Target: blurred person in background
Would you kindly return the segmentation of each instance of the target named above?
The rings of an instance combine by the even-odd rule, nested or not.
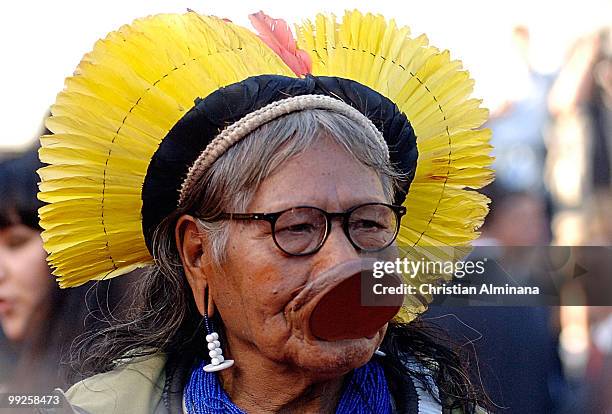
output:
[[[567,394],[568,389],[558,352],[558,332],[554,324],[554,308],[539,306],[448,306],[439,297],[424,315],[425,320],[438,326],[447,332],[463,350],[477,374],[473,381],[481,383],[500,413],[513,414],[576,413],[580,403]],[[497,267],[487,268],[486,281],[498,285],[510,283],[529,284],[528,280],[536,280],[541,276],[537,269],[530,268],[532,247],[546,246],[550,239],[546,202],[543,195],[528,191],[509,191],[505,186],[495,182],[487,187],[484,193],[492,199],[489,218],[484,226],[479,245],[499,247],[504,271],[497,271]],[[503,249],[507,246],[529,246],[525,248]]]
[[[61,292],[51,275],[46,259],[47,255],[42,246],[37,210],[43,204],[36,199],[38,177],[35,172],[42,165],[38,159],[37,148],[32,148],[23,155],[0,162],[0,326],[4,338],[0,342],[0,392],[45,392],[55,387],[68,385],[67,377],[68,368],[61,363],[63,353],[67,352],[73,340],[88,327],[92,327],[96,320],[101,318],[101,309],[110,305],[99,305],[107,296],[108,283],[100,283],[92,289],[88,305],[85,301],[86,293],[93,285]]]
[[[547,138],[549,152],[546,164],[546,180],[551,192],[555,210],[553,224],[554,240],[556,244],[575,245],[609,245],[612,241],[609,225],[603,224],[600,229],[593,231],[593,213],[598,223],[601,210],[600,206],[608,205],[611,196],[612,142],[612,30],[607,28],[577,40],[571,49],[549,96],[548,103],[553,123]]]
[[[483,230],[483,238],[479,244],[491,244],[505,246],[540,246],[547,245],[550,240],[550,231],[546,201],[543,195],[534,192],[520,191],[516,192],[506,191],[498,185],[491,185],[486,190],[493,201],[491,208],[491,220]]]
[[[525,26],[518,26],[513,29],[512,37],[515,49],[508,52],[513,58],[509,63],[513,68],[510,79],[505,80],[512,85],[511,95],[507,96],[505,103],[493,113],[487,125],[493,132],[492,144],[494,148],[493,154],[496,158],[494,165],[497,175],[497,184],[506,190],[516,192],[541,192],[543,188],[542,172],[546,153],[543,136],[543,131],[548,122],[549,116],[546,102],[550,88],[555,78],[554,74],[541,72],[533,62],[535,53],[531,45],[529,29]]]

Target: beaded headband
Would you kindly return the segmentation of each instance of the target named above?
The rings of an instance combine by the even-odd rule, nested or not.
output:
[[[181,187],[179,205],[182,205],[187,193],[209,167],[228,149],[249,134],[266,123],[290,113],[308,109],[324,109],[333,111],[343,115],[358,124],[384,149],[387,158],[389,158],[389,150],[382,134],[371,121],[358,110],[335,98],[323,95],[299,95],[271,103],[258,110],[247,115],[226,128],[215,138],[211,141],[189,169],[187,176]]]

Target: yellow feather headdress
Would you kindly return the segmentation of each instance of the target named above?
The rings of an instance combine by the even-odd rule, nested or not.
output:
[[[429,46],[426,36],[411,38],[409,29],[379,16],[350,11],[339,21],[333,16],[317,15],[315,19],[296,26],[297,43],[278,46],[261,27],[267,16],[259,15],[254,20],[261,36],[228,21],[195,13],[158,15],[134,21],[96,43],[93,50],[85,56],[52,107],[47,126],[54,134],[41,137],[40,159],[49,165],[39,170],[41,181],[39,198],[48,204],[40,209],[44,245],[49,254],[49,261],[61,287],[77,286],[90,280],[114,277],[153,262],[145,241],[141,215],[143,187],[151,159],[168,133],[194,105],[194,101],[224,87],[254,76],[265,74],[301,77],[305,61],[311,75],[339,77],[358,82],[392,101],[410,122],[416,135],[419,155],[415,176],[404,204],[411,213],[403,219],[398,241],[414,250],[413,254],[428,257],[455,257],[456,253],[443,249],[447,245],[460,249],[469,246],[488,211],[488,198],[474,191],[493,180],[488,130],[478,130],[488,116],[478,100],[470,99],[473,83],[459,61],[451,60],[448,52]],[[402,319],[412,318],[404,312]]]

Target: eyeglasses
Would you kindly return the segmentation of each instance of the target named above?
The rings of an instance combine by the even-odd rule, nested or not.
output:
[[[319,208],[310,206],[300,206],[273,213],[222,213],[217,220],[262,220],[270,222],[273,240],[279,249],[288,255],[297,256],[303,256],[313,254],[320,250],[331,232],[332,219],[341,217],[343,231],[352,245],[358,250],[366,252],[376,252],[384,249],[393,243],[398,234],[401,218],[406,212],[406,207],[381,203],[365,203],[351,208],[343,212],[328,212]]]

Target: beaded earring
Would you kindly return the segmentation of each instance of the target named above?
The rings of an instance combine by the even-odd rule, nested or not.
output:
[[[219,340],[219,334],[214,329],[213,325],[208,316],[207,311],[207,298],[205,292],[204,309],[204,322],[207,335],[206,334],[207,347],[209,351],[209,355],[211,359],[211,363],[203,367],[203,370],[207,372],[216,372],[233,366],[235,360],[225,360],[222,351],[221,344]]]

